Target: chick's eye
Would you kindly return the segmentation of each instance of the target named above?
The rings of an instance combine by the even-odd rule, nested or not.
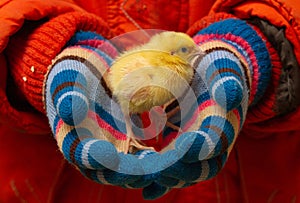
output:
[[[181,52],[185,53],[189,50],[185,47],[182,47],[181,50]]]

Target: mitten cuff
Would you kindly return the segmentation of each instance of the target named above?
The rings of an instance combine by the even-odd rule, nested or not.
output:
[[[106,24],[103,20],[91,14],[78,12],[70,12],[51,19],[44,23],[42,21],[38,22],[28,22],[28,26],[24,26],[10,41],[7,48],[7,56],[11,69],[11,74],[16,84],[29,102],[34,108],[41,112],[45,113],[43,102],[43,82],[49,66],[55,57],[78,30],[94,31],[100,34],[106,38],[110,38],[113,36]],[[36,23],[32,29],[28,29],[31,24]]]

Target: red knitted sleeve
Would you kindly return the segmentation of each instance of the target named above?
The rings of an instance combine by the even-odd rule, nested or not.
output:
[[[14,84],[20,89],[21,93],[29,103],[32,106],[40,112],[44,112],[42,95],[43,89],[44,76],[47,72],[49,64],[61,50],[72,36],[79,30],[83,30],[94,31],[109,39],[113,36],[105,22],[100,18],[92,14],[81,12],[70,12],[50,19],[51,20],[46,19],[34,22],[27,22],[27,25],[22,28],[18,33],[11,38],[6,50],[8,63],[10,68],[10,73],[13,79]]]

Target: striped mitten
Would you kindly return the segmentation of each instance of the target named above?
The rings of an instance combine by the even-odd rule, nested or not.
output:
[[[200,31],[194,36],[194,40],[207,55],[199,63],[194,82],[198,85],[202,83],[205,88],[195,88],[194,92],[199,94],[198,99],[199,109],[199,135],[194,143],[195,147],[192,146],[187,160],[207,159],[223,153],[231,149],[232,145],[243,125],[246,115],[249,106],[256,104],[263,95],[269,83],[271,76],[271,61],[268,48],[266,44],[266,40],[261,37],[255,29],[244,21],[236,19],[230,18],[212,24],[206,28]]]

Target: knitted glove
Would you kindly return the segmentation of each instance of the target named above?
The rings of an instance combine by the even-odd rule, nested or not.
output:
[[[116,146],[122,144],[126,138],[126,130],[122,113],[119,106],[112,98],[103,75],[118,54],[116,49],[111,43],[100,36],[93,33],[85,32],[78,32],[69,43],[67,48],[56,57],[45,80],[45,103],[48,119],[59,148],[67,160],[77,168],[87,177],[99,183],[115,185],[128,188],[143,188],[143,194],[146,199],[155,199],[164,194],[172,188],[182,188],[213,177],[221,170],[233,146],[235,140],[244,122],[249,103],[254,105],[263,94],[270,79],[271,65],[267,48],[265,43],[253,28],[243,21],[234,19],[230,19],[215,23],[197,33],[194,38],[206,55],[199,63],[191,87],[183,98],[178,98],[177,104],[182,109],[169,120],[179,126],[183,132],[179,134],[166,126],[161,133],[163,150],[159,152],[148,150],[141,150],[134,153],[125,154],[116,150]],[[137,115],[133,115],[133,119],[137,126],[141,127],[139,132],[143,135],[147,132],[142,129],[144,122],[143,118]],[[169,105],[166,109],[170,111],[176,107],[176,102]]]

